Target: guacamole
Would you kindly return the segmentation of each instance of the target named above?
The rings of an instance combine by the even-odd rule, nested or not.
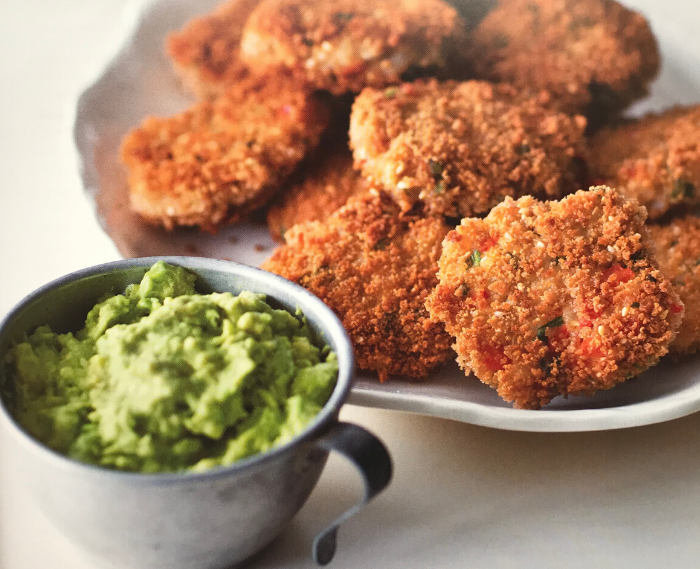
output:
[[[298,435],[322,408],[334,388],[338,371],[337,359],[327,346],[317,346],[303,316],[271,308],[263,295],[249,292],[201,295],[194,292],[195,276],[182,268],[160,262],[154,265],[137,285],[130,285],[124,293],[104,298],[88,313],[84,328],[77,333],[57,334],[44,325],[10,350],[5,359],[9,391],[6,399],[15,418],[31,435],[58,452],[84,462],[122,470],[144,472],[199,471],[230,463],[281,445]]]

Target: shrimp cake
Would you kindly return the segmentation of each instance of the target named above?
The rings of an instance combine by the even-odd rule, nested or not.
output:
[[[277,241],[283,242],[286,230],[297,224],[308,221],[322,221],[344,205],[351,197],[363,195],[368,192],[367,184],[358,172],[353,169],[352,155],[346,145],[323,154],[305,168],[303,179],[280,196],[279,200],[270,207],[267,217],[267,223],[271,236]]]
[[[377,371],[382,382],[391,374],[399,374],[414,378],[424,377],[435,367],[449,358],[451,339],[441,323],[431,321],[425,305],[426,298],[437,283],[437,262],[440,255],[442,241],[449,229],[441,219],[402,215],[388,195],[381,193],[354,199],[323,222],[313,221],[295,226],[285,234],[286,245],[276,250],[262,268],[282,276],[303,286],[319,297],[337,313],[353,342],[358,365],[361,369]]]
[[[700,218],[692,216],[672,220],[669,224],[662,226],[651,225],[648,227],[655,256],[662,272],[671,280],[685,307],[685,312],[681,326],[675,340],[671,343],[670,351],[677,355],[695,353],[700,347]]]
[[[538,409],[557,395],[587,395],[612,387],[658,363],[677,333],[683,314],[683,304],[668,278],[659,270],[649,251],[650,244],[644,224],[646,210],[608,187],[597,187],[581,191],[558,202],[540,202],[528,196],[515,201],[509,198],[493,209],[485,219],[466,219],[446,237],[439,263],[439,284],[426,302],[431,314],[455,337],[458,362],[517,408]]]
[[[551,93],[556,104],[565,112],[604,116],[617,112],[648,93],[648,83],[658,74],[660,59],[657,43],[645,17],[612,0],[501,0],[497,8],[488,14],[474,32],[469,57],[477,75],[488,80],[509,82],[519,89],[545,89]]]
[[[282,65],[292,70],[315,87],[339,94],[347,91],[358,92],[366,86],[382,87],[399,81],[402,74],[418,68],[428,71],[452,71],[458,74],[463,73],[462,54],[466,46],[465,24],[454,8],[441,0],[263,0],[252,13],[244,29],[241,45],[242,58],[252,67],[263,69]]]
[[[237,220],[251,211],[265,204],[292,170],[316,145],[329,120],[327,107],[309,91],[279,77],[256,80],[248,80],[231,88],[216,100],[199,102],[184,112],[168,118],[150,117],[125,137],[121,149],[121,159],[127,168],[131,207],[147,221],[171,229],[176,226],[198,226],[204,230],[213,231],[222,224]]]
[[[635,198],[647,208],[650,220],[658,218],[674,207],[683,204],[690,205],[700,203],[700,106],[675,108],[660,114],[654,114],[611,128],[604,129],[590,140],[590,173],[596,180],[616,187],[627,196]]]
[[[230,86],[246,78],[250,73],[249,68],[240,61],[240,44],[243,28],[251,12],[258,4],[260,0],[229,0],[209,14],[192,19],[180,30],[169,34],[166,44],[166,50],[185,87],[201,98],[213,98],[221,94]]]
[[[550,100],[545,92],[532,96],[520,93],[510,86],[477,81],[458,82],[430,80],[404,84],[383,90],[365,89],[356,99],[351,113],[350,140],[356,166],[372,182],[392,193],[405,211],[421,201],[429,213],[457,217],[485,214],[507,196],[533,195],[554,198],[579,188],[586,156],[584,133],[587,121],[581,116],[574,117],[546,108]]]

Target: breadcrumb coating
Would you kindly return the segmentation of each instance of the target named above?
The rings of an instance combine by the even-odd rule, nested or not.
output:
[[[366,89],[357,97],[353,106],[350,125],[350,143],[354,153],[355,165],[372,182],[392,193],[404,210],[410,210],[418,201],[423,202],[429,213],[458,217],[484,214],[507,196],[532,195],[555,198],[578,188],[587,153],[584,135],[586,118],[548,110],[548,93],[531,96],[520,93],[510,86],[477,81],[458,82],[418,81],[382,90]]]
[[[432,317],[445,323],[447,331],[456,337],[457,361],[517,408],[537,409],[558,395],[578,395],[608,389],[656,364],[676,335],[684,310],[680,299],[649,253],[649,240],[644,224],[646,210],[608,187],[597,187],[581,191],[558,202],[540,202],[528,196],[517,200],[507,199],[483,219],[467,219],[446,237],[439,263],[439,285],[426,302]]]
[[[612,0],[501,0],[496,9],[489,13],[476,29],[470,50],[470,59],[478,76],[495,81],[509,82],[520,89],[544,89],[549,91],[559,108],[570,113],[597,114],[606,115],[619,111],[648,93],[647,85],[658,73],[660,60],[657,43],[645,17]]]
[[[267,222],[271,236],[277,241],[284,242],[284,235],[287,229],[307,221],[323,221],[345,204],[352,197],[364,195],[369,189],[365,181],[359,173],[353,169],[353,161],[351,153],[345,144],[321,155],[305,167],[302,180],[280,196],[268,211]]]
[[[670,346],[670,352],[678,355],[696,353],[700,347],[700,218],[692,216],[672,220],[669,225],[659,226],[652,225],[648,227],[651,239],[652,248],[661,270],[672,283],[686,307],[681,326],[675,339]]]
[[[595,179],[618,188],[625,196],[634,198],[647,208],[650,220],[658,218],[678,204],[700,204],[700,106],[674,108],[659,114],[652,114],[616,127],[604,129],[590,140],[590,172]]]
[[[199,102],[182,113],[166,118],[150,117],[125,137],[121,149],[121,159],[127,168],[131,207],[147,221],[171,229],[176,226],[198,226],[205,230],[214,231],[222,224],[236,220],[266,203],[285,178],[317,143],[329,120],[327,107],[308,91],[278,75],[264,79],[250,79],[237,84],[216,100]]]
[[[339,94],[347,91],[358,92],[366,86],[381,87],[398,82],[402,74],[415,68],[444,71],[450,68],[461,77],[462,54],[466,45],[465,24],[455,9],[441,0],[262,0],[250,17],[244,29],[241,45],[242,58],[253,67],[261,69],[282,65],[292,70],[315,87]]]
[[[191,20],[180,30],[169,34],[166,44],[166,50],[183,82],[184,86],[200,98],[213,98],[221,94],[230,86],[248,77],[250,70],[240,59],[240,43],[244,25],[253,9],[258,5],[260,0],[228,0],[211,13]]]
[[[441,249],[441,243],[449,228],[439,219],[399,215],[399,210],[387,194],[381,193],[354,199],[323,222],[314,221],[295,226],[285,234],[286,245],[278,249],[262,268],[280,275],[303,286],[318,296],[338,314],[354,344],[357,362],[361,369],[377,371],[382,382],[392,373],[420,379],[449,357],[451,340],[441,323],[431,322],[424,301],[437,283],[437,264]]]

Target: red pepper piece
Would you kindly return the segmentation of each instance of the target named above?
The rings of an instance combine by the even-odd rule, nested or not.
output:
[[[458,242],[462,240],[462,236],[455,230],[453,230],[448,233],[445,239],[446,241],[451,242]]]
[[[581,354],[585,357],[602,357],[603,353],[600,347],[593,345],[590,339],[584,337],[581,341],[579,349]]]
[[[499,346],[498,347],[490,346],[480,346],[480,357],[483,363],[488,370],[495,373],[502,370],[506,364],[510,363],[510,359],[505,354],[504,348]]]
[[[472,291],[471,296],[476,301],[478,306],[483,307],[487,303],[490,298],[490,292],[486,289],[476,290]]]
[[[611,266],[611,267],[604,271],[603,276],[603,281],[609,281],[614,276],[618,282],[623,283],[627,282],[634,278],[635,274],[632,269],[622,267],[621,265],[616,263]]]
[[[484,252],[486,251],[495,245],[498,241],[498,239],[490,236],[485,239],[481,241],[479,248],[480,251]]]
[[[553,328],[550,328],[547,335],[550,342],[561,343],[570,337],[570,334],[566,324]]]

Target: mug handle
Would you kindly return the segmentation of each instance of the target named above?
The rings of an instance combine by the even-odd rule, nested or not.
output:
[[[362,500],[345,512],[319,533],[314,540],[312,548],[313,557],[317,564],[326,566],[332,559],[336,549],[337,534],[338,526],[356,513],[372,498],[388,486],[392,477],[392,462],[389,454],[384,444],[375,436],[363,428],[352,423],[336,422],[316,443],[319,447],[327,451],[334,450],[346,457],[358,470],[362,476],[364,484],[364,495]]]

